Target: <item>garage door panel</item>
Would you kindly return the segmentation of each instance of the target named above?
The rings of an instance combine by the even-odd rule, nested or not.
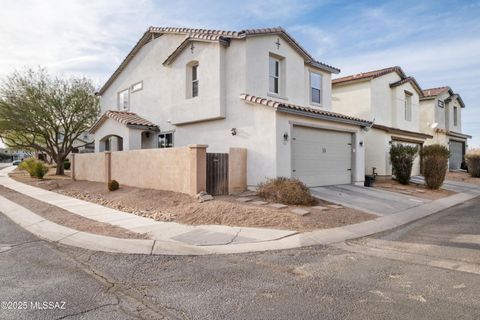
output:
[[[460,169],[461,168],[461,164],[463,161],[464,143],[459,141],[450,140],[449,147],[450,153],[449,165],[449,169],[456,170]]]
[[[298,178],[309,186],[315,186],[351,183],[351,161],[352,157],[351,152],[351,148],[352,134],[348,133],[295,126],[293,131],[292,148],[292,175]]]

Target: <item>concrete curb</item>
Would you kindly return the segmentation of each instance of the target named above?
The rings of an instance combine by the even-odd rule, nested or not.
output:
[[[116,253],[158,255],[195,255],[240,253],[287,249],[316,245],[325,245],[367,236],[377,233],[386,231],[423,218],[440,211],[480,196],[480,188],[466,193],[461,193],[434,201],[394,214],[352,225],[291,235],[280,239],[253,243],[234,243],[223,245],[196,246],[176,241],[129,239],[122,239],[83,232],[62,226],[47,220],[31,211],[5,198],[0,196],[0,211],[13,221],[38,237],[54,242],[90,250]]]

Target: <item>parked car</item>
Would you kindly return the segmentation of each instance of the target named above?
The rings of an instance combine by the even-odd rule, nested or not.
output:
[[[23,160],[16,160],[12,162],[12,165],[18,166],[22,161]]]

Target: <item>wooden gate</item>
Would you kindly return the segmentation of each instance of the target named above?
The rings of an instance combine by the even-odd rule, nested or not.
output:
[[[228,195],[228,153],[207,153],[206,162],[206,190],[208,194],[215,195]]]

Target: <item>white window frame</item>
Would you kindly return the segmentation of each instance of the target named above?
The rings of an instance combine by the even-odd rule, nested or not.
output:
[[[157,147],[160,148],[172,148],[174,145],[174,131],[167,131],[165,132],[161,132],[161,133],[157,135]],[[160,142],[160,136],[164,136],[166,137],[167,135],[171,135],[171,141],[170,145],[165,146],[165,145],[162,146]]]
[[[199,88],[198,69],[199,65],[198,63],[191,65],[191,97],[194,98],[199,96]],[[196,88],[196,92],[195,90]]]
[[[309,85],[310,91],[309,89],[310,100],[310,104],[314,105],[321,106],[323,102],[323,75],[320,73],[312,71],[310,71],[309,76]],[[318,88],[314,88],[312,82],[312,76],[315,76],[319,76],[320,80],[320,87]],[[319,102],[313,101],[313,94],[312,94],[314,89],[318,90],[319,92]]]
[[[129,110],[130,106],[130,88],[119,91],[117,94],[117,105],[119,110],[122,111]],[[127,95],[127,99],[122,101],[122,94],[123,94],[126,93]]]
[[[404,106],[405,116],[404,114],[405,121],[407,121],[411,122],[412,120],[412,94],[408,92],[405,92],[405,97]]]
[[[278,58],[271,56],[269,56],[268,73],[268,92],[271,94],[276,95],[280,95],[281,91],[281,60]],[[275,82],[276,80],[277,92],[271,90],[270,85],[270,80],[273,79],[273,85],[275,88]],[[271,66],[271,62],[274,62],[277,70],[273,70],[273,75],[272,73]]]

